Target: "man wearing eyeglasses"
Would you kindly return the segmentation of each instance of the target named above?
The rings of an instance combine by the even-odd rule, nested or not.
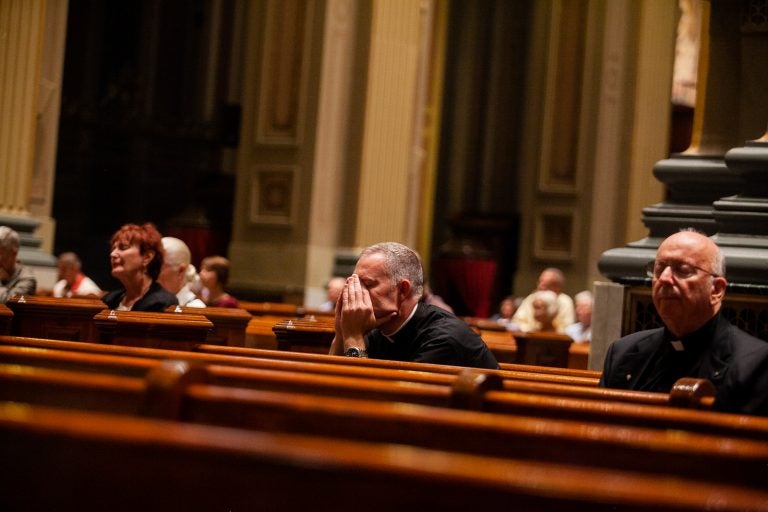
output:
[[[655,260],[648,265],[648,272],[652,280],[653,302],[664,324],[662,328],[640,331],[617,340],[608,349],[600,385],[604,387],[646,391],[669,392],[675,381],[685,376],[709,379],[716,388],[715,410],[752,414],[768,415],[768,343],[744,332],[731,324],[720,312],[726,286],[724,257],[718,246],[706,236],[693,230],[685,230],[667,237],[659,247]]]

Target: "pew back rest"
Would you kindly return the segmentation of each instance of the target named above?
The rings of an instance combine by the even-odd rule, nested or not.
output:
[[[514,506],[527,510],[703,510],[716,502],[720,510],[757,510],[768,501],[765,491],[688,479],[568,465],[494,458],[401,446],[276,433],[266,434],[235,429],[0,403],[0,458],[15,462],[0,469],[4,489],[0,502],[5,509],[75,509],[83,505],[104,510],[182,509],[201,510],[289,510],[310,509],[359,510],[363,502],[366,510],[378,511],[416,508],[458,510],[476,507],[479,499],[487,506]]]
[[[209,333],[213,328],[213,323],[204,316],[197,314],[154,312],[120,311],[105,309],[94,316],[93,321],[97,329],[99,341],[102,343],[144,347],[167,348],[190,350],[197,344],[205,342]]]
[[[230,308],[210,307],[200,308],[181,306],[170,306],[165,310],[168,313],[195,314],[203,316],[213,323],[213,327],[208,331],[205,342],[209,344],[241,347],[245,346],[246,327],[253,317],[250,313],[243,309],[235,308]]]
[[[97,341],[98,335],[93,320],[93,316],[107,307],[100,299],[76,298],[59,298],[43,296],[18,296],[10,299],[7,303],[8,308],[13,311],[13,320],[11,333],[15,335],[78,341]]]

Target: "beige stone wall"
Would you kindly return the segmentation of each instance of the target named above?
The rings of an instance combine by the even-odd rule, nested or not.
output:
[[[572,294],[592,287],[591,283],[601,278],[595,265],[602,251],[644,236],[646,232],[640,220],[641,208],[663,199],[663,187],[652,175],[653,163],[667,156],[671,82],[677,10],[674,2],[615,0],[610,1],[572,2],[554,0],[534,3],[533,36],[528,74],[530,96],[526,118],[524,149],[519,167],[522,173],[519,196],[522,218],[519,267],[515,282],[515,293],[524,294],[533,289],[540,270],[549,266],[561,267],[567,275],[567,291]],[[576,10],[583,16],[583,25],[575,26],[571,21]],[[581,91],[579,95],[569,94],[563,83]],[[582,55],[572,52],[576,44],[584,45]],[[578,60],[576,66],[564,65],[574,60]]]

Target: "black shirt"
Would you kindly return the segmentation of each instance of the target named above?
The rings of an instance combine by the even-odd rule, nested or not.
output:
[[[719,313],[693,333],[682,338],[675,337],[665,327],[664,332],[664,341],[654,355],[652,360],[646,368],[646,375],[639,379],[645,383],[638,389],[646,391],[669,392],[675,382],[682,377],[699,375],[701,366],[705,360],[702,356],[709,349],[714,338],[715,328],[719,320]]]
[[[471,329],[467,323],[439,307],[427,304],[419,303],[415,313],[401,329],[391,337],[384,336],[379,329],[374,329],[365,336],[369,358],[430,363],[483,368],[498,369],[497,361],[482,339]]]
[[[167,307],[171,305],[178,305],[178,300],[176,296],[168,291],[155,281],[153,281],[146,294],[133,304],[131,311],[147,311],[162,312]],[[111,309],[117,309],[125,295],[125,289],[121,288],[108,293],[102,300]]]

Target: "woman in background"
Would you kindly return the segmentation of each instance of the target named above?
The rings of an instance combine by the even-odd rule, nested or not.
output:
[[[510,295],[504,298],[500,303],[499,312],[493,315],[490,319],[502,325],[506,326],[507,330],[514,331],[519,330],[519,326],[512,319],[515,313],[523,300],[521,298]]]
[[[135,224],[125,224],[112,236],[110,258],[112,276],[120,281],[123,287],[110,292],[102,299],[110,309],[125,311],[163,311],[167,306],[179,304],[176,296],[165,289],[156,281],[163,263],[164,252],[160,234],[152,223],[147,223],[140,226]]]
[[[557,300],[557,294],[549,290],[540,290],[533,293],[533,304],[534,318],[536,325],[532,332],[557,332],[557,328],[554,325],[554,321],[557,315],[559,308]]]
[[[228,260],[221,256],[211,256],[203,259],[201,263],[200,278],[203,289],[202,291],[203,299],[208,306],[215,307],[223,307],[238,308],[238,302],[235,298],[225,292],[225,287],[228,281],[230,268],[230,264]]]

